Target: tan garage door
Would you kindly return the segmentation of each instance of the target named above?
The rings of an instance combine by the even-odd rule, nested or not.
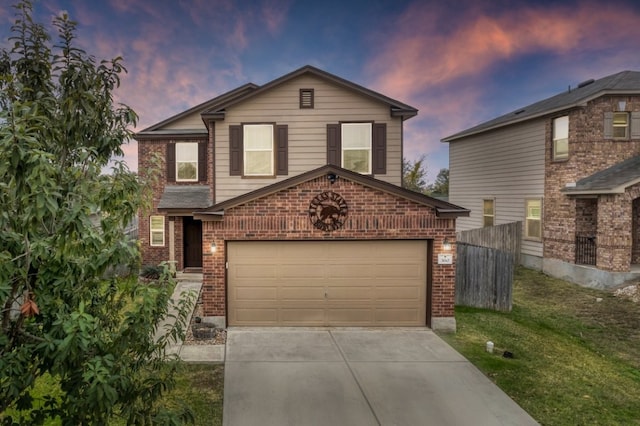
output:
[[[228,325],[284,326],[425,326],[426,320],[427,246],[425,241],[292,241],[286,242],[229,242],[228,247]]]

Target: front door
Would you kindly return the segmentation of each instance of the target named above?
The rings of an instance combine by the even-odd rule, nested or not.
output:
[[[195,220],[191,217],[183,217],[184,229],[184,268],[193,267],[202,267],[202,222],[199,220]]]

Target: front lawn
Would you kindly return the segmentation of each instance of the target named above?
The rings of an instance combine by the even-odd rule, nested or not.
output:
[[[544,425],[640,425],[640,304],[613,296],[611,292],[588,289],[520,267],[515,273],[513,310],[510,314],[464,307],[456,307],[458,331],[455,335],[441,335],[445,340],[471,361],[538,421]],[[495,349],[493,355],[484,351],[488,340],[494,341]],[[502,357],[504,350],[514,353],[513,360]]]

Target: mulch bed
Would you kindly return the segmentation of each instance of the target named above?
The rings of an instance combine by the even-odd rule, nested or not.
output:
[[[202,304],[201,295],[200,295],[194,309],[189,326],[188,326],[184,342],[185,345],[224,345],[226,342],[226,330],[214,328],[207,324],[196,322],[196,318],[202,318]],[[197,330],[194,337],[194,327]]]

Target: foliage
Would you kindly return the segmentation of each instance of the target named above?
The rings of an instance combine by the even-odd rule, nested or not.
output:
[[[402,177],[402,186],[405,188],[416,192],[425,193],[427,189],[426,176],[427,172],[425,162],[425,156],[421,156],[420,158],[412,162],[406,159],[403,159]]]
[[[433,184],[429,185],[428,190],[429,194],[435,196],[448,196],[449,192],[449,169],[445,168],[441,168]]]
[[[32,3],[24,1],[15,6],[16,18],[10,39],[11,49],[0,51],[0,419],[6,424],[41,424],[46,418],[59,418],[62,424],[104,424],[116,413],[131,424],[147,424],[157,421],[177,423],[179,416],[154,404],[172,383],[173,365],[164,351],[171,340],[177,338],[186,323],[189,301],[181,301],[175,314],[177,325],[156,335],[157,322],[168,315],[169,286],[140,286],[136,277],[104,279],[105,270],[111,265],[139,265],[138,246],[128,242],[122,230],[141,206],[143,183],[121,162],[116,162],[108,176],[100,173],[113,156],[122,156],[121,144],[130,138],[136,115],[129,107],[113,103],[113,92],[119,85],[119,75],[126,71],[120,58],[99,62],[75,45],[75,24],[64,14],[53,19],[59,40],[53,47],[45,27],[32,19]],[[31,391],[37,378],[47,375],[58,385],[56,391],[35,402]],[[100,213],[100,226],[91,225],[90,215]],[[166,273],[160,280],[171,280]]]
[[[585,288],[546,276],[536,271],[520,268],[516,272],[514,287],[514,305],[512,313],[502,313],[474,308],[456,307],[458,330],[456,335],[442,335],[445,339],[480,369],[539,422],[546,425],[609,424],[639,425],[640,407],[637,403],[637,396],[640,392],[640,304],[614,297],[611,292]],[[485,343],[490,340],[496,344],[492,355],[485,351]],[[501,357],[505,349],[515,354],[513,360]]]
[[[143,278],[152,279],[159,279],[163,271],[163,269],[162,265],[147,265],[142,268],[140,274]]]

